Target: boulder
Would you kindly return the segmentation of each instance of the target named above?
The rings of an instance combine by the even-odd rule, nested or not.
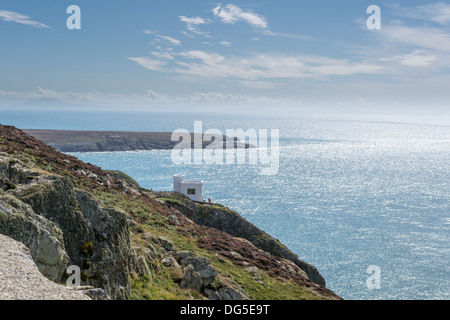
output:
[[[204,285],[207,286],[213,282],[217,273],[217,272],[214,268],[211,263],[207,258],[203,257],[191,257],[193,256],[180,260],[180,263],[185,266],[187,266],[192,265],[194,269],[197,273],[199,273],[201,279]]]
[[[176,252],[175,256],[178,261],[180,261],[189,257],[193,256],[194,254],[194,253],[187,251],[179,251],[181,252]]]
[[[196,292],[201,292],[201,291],[203,284],[201,277],[199,273],[195,271],[194,267],[192,265],[188,265],[184,270],[182,279],[180,283],[180,288],[191,289],[198,291]]]
[[[250,300],[249,296],[241,286],[237,284],[234,280],[230,278],[226,278],[222,276],[219,276],[217,280],[219,288],[218,293],[222,300]]]
[[[220,288],[218,292],[222,300],[246,300],[249,298],[245,299],[244,296],[243,291],[241,290],[236,290],[236,288],[230,287],[222,287],[224,288]]]
[[[177,261],[172,257],[166,257],[161,260],[161,263],[166,267],[171,267],[180,268],[180,267]]]
[[[159,237],[157,238],[160,244],[164,249],[168,251],[172,251],[174,250],[174,246],[172,241],[166,237]]]
[[[204,292],[208,299],[213,300],[222,300],[222,299],[218,292],[214,290],[210,289],[205,289]]]

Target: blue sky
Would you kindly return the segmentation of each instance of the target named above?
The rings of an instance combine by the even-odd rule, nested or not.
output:
[[[439,112],[448,112],[450,76],[450,2],[446,1],[319,0],[301,1],[292,0],[278,1],[147,1],[91,0],[59,1],[3,0],[0,4],[0,36],[2,43],[0,54],[0,106],[15,106],[28,101],[53,100],[69,105],[124,107],[134,106],[149,109],[197,105],[212,109],[226,107],[255,107],[276,111],[282,108],[303,111]],[[369,5],[378,5],[381,9],[382,30],[369,30],[365,24],[369,16],[366,12]],[[81,8],[81,30],[68,30],[66,8],[73,3]]]

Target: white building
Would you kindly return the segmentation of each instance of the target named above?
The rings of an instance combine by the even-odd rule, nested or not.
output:
[[[176,174],[178,175],[174,175],[174,191],[177,192],[182,193],[189,197],[190,199],[194,201],[203,202],[203,192],[204,182],[202,181],[186,181],[184,175],[180,175]]]

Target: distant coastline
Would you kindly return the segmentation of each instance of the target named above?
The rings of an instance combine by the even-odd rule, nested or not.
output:
[[[172,150],[180,141],[172,141],[172,133],[166,132],[136,132],[114,131],[81,131],[59,130],[41,130],[29,129],[24,130],[27,134],[36,138],[51,146],[61,152],[69,153],[84,152],[113,152],[134,151],[157,150]],[[238,140],[224,136],[223,143],[224,148],[233,149],[252,148],[255,146],[245,143],[243,143]],[[203,149],[213,142],[203,142]]]

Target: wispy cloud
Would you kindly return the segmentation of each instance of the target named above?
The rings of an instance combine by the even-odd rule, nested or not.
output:
[[[364,55],[369,59],[378,59],[386,70],[391,70],[393,75],[404,73],[409,76],[436,75],[448,70],[450,63],[447,56],[450,52],[450,30],[447,26],[450,22],[450,4],[442,2],[416,6],[401,6],[395,3],[390,5],[389,13],[397,19],[384,18],[383,29],[370,33],[378,43],[371,42],[370,46],[355,47],[360,55]],[[358,24],[365,26],[365,20],[358,20]]]
[[[214,52],[208,52],[200,50],[193,50],[170,54],[175,60],[173,64],[167,65],[165,60],[157,60],[144,57],[128,58],[138,63],[145,68],[156,71],[162,71],[191,77],[207,79],[215,78],[220,79],[240,80],[243,85],[254,88],[274,88],[280,84],[273,79],[320,78],[331,76],[346,76],[358,74],[376,74],[381,72],[382,67],[373,63],[363,62],[356,63],[343,59],[334,59],[327,57],[280,54],[272,54],[245,56],[225,55]]]
[[[424,20],[434,22],[440,24],[445,25],[450,23],[450,4],[443,2],[439,2],[435,3],[424,5],[409,7],[397,8],[397,13],[398,15],[414,19]]]
[[[31,18],[25,15],[16,12],[8,11],[0,11],[0,19],[1,19],[8,22],[14,22],[22,24],[31,26],[37,28],[50,28],[50,27],[44,24],[37,21],[31,20]]]
[[[161,60],[156,60],[145,57],[131,57],[128,59],[137,63],[143,67],[150,70],[157,71],[164,71],[163,67],[167,64],[165,62]]]
[[[199,26],[220,22],[221,23],[230,24],[234,24],[238,22],[243,22],[249,25],[262,34],[270,36],[284,37],[296,40],[311,40],[310,36],[274,32],[270,30],[266,17],[247,9],[243,9],[235,5],[231,4],[223,5],[219,4],[211,10],[213,16],[212,18],[194,17],[190,18],[185,16],[179,16],[179,19],[186,24],[187,31],[181,31],[184,35],[192,38],[196,35],[201,35],[208,38],[213,38],[210,32],[206,32],[200,29]],[[229,42],[223,42],[222,46]]]
[[[181,45],[181,41],[174,38],[168,36],[158,35],[156,36],[162,39],[164,39],[168,41],[174,45]]]
[[[211,37],[209,33],[201,31],[199,28],[200,25],[207,24],[211,22],[209,19],[205,19],[201,17],[197,17],[189,18],[185,16],[181,16],[179,17],[182,22],[186,23],[186,27],[189,32],[193,34],[205,36],[205,37],[209,38]]]
[[[436,56],[424,54],[423,50],[417,50],[413,52],[412,53],[403,55],[395,56],[388,58],[381,58],[380,61],[395,62],[399,63],[404,66],[411,67],[422,67],[430,65],[436,60]]]
[[[28,92],[8,91],[0,90],[0,106],[3,99],[12,99],[18,101],[34,101],[38,104],[43,99],[52,99],[58,102],[67,103],[67,106],[74,105],[78,107],[84,105],[89,105],[93,104],[97,106],[105,105],[109,108],[116,106],[122,108],[124,104],[148,107],[153,104],[159,106],[162,104],[192,103],[196,104],[201,103],[224,103],[260,105],[295,105],[299,103],[299,100],[283,98],[275,98],[264,96],[254,96],[232,93],[227,93],[211,91],[197,92],[179,96],[162,94],[150,89],[141,94],[128,94],[106,93],[98,91],[79,92],[67,91],[56,91],[52,89],[38,87],[35,91]]]
[[[158,59],[169,60],[174,60],[174,58],[172,52],[150,52],[150,54]]]
[[[264,81],[240,81],[239,83],[244,86],[249,88],[256,89],[272,89],[278,87],[282,85],[281,83],[272,82]]]
[[[155,32],[148,30],[147,30],[142,31],[146,34],[153,35],[157,38],[166,40],[167,41],[174,45],[178,46],[181,45],[181,41],[172,37],[164,35],[159,34]]]
[[[240,21],[246,22],[256,28],[261,29],[268,29],[268,24],[266,18],[258,14],[254,13],[250,10],[244,10],[232,4],[228,4],[224,6],[219,5],[213,9],[213,14],[217,17],[224,23],[233,24]]]
[[[442,29],[424,26],[412,27],[401,25],[391,25],[384,28],[379,34],[386,40],[392,40],[396,45],[400,43],[427,49],[431,49],[442,52],[450,53],[450,33]]]

